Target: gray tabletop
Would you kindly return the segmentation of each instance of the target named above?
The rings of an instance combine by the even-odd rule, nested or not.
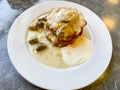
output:
[[[90,9],[96,13],[103,21],[106,25],[109,31],[112,38],[113,44],[113,53],[112,57],[111,62],[108,68],[102,76],[96,81],[90,85],[80,90],[120,90],[120,24],[119,26],[120,20],[120,1],[118,0],[68,0],[82,5]],[[14,21],[23,11],[32,6],[36,4],[45,1],[49,1],[47,0],[0,0],[0,90],[41,90],[41,88],[39,88],[33,85],[21,77],[15,69],[12,64],[9,58],[7,50],[7,38],[9,30]]]

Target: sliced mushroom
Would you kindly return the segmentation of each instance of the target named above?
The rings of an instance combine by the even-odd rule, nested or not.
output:
[[[36,25],[32,25],[28,27],[28,30],[33,31],[37,31],[37,29]]]
[[[44,18],[39,18],[38,21],[45,21],[46,22],[47,21],[46,17],[42,17]]]
[[[47,45],[45,43],[41,42],[39,42],[36,46],[36,51],[38,52],[42,51],[47,48]]]
[[[36,37],[32,38],[32,39],[28,41],[30,45],[34,45],[38,43],[39,43],[39,41],[37,37]]]
[[[37,22],[35,23],[37,24],[31,25],[27,28],[32,31],[38,31],[42,29],[40,28],[44,28],[45,22],[47,21],[46,17],[42,17],[44,18],[39,18]]]
[[[43,21],[38,21],[37,24],[38,28],[44,28],[45,22]]]
[[[37,25],[32,25],[28,27],[28,30],[33,31],[38,31],[43,29],[44,27],[44,22],[42,21],[40,21],[35,24]]]

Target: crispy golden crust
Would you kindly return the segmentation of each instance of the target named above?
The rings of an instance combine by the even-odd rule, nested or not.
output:
[[[82,14],[83,13],[80,13],[77,9],[73,8],[58,8],[54,9],[50,12],[46,18],[47,18],[46,23],[44,28],[44,32],[46,37],[54,46],[59,47],[64,47],[74,42],[76,39],[77,38],[81,35],[84,27],[87,23],[84,18]]]
[[[81,36],[81,35],[83,31],[83,27],[81,27],[81,32],[78,34],[76,34],[76,33],[70,36],[66,37],[63,35],[56,35],[56,31],[55,33],[54,30],[49,28],[50,27],[46,27],[44,30],[44,32],[46,37],[54,46],[59,47],[64,47],[68,45],[73,43],[76,39],[77,37]]]

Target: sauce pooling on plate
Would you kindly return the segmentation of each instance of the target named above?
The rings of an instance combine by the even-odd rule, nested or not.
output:
[[[28,28],[27,37],[27,42],[28,48],[31,54],[42,63],[43,63],[49,66],[57,68],[67,68],[67,67],[79,65],[90,58],[93,52],[93,45],[91,40],[89,39],[83,34],[85,25],[87,24],[81,12],[74,8],[65,8],[61,7],[63,8],[56,8],[50,11],[50,12],[39,16],[32,21]]]

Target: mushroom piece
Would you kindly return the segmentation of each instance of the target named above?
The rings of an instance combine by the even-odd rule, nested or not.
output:
[[[41,42],[40,41],[37,45],[36,43],[36,51],[38,52],[42,51],[47,48],[47,45],[45,43]]]
[[[37,31],[36,25],[30,25],[28,28],[28,30],[33,31]]]
[[[37,37],[36,37],[32,38],[32,39],[28,41],[30,45],[34,45],[38,43],[39,41]]]
[[[36,31],[37,31],[41,29],[42,28],[43,29],[45,24],[47,20],[46,17],[42,17],[44,18],[39,18],[37,22],[35,23],[37,24],[31,25],[27,28],[29,29],[27,30]]]

